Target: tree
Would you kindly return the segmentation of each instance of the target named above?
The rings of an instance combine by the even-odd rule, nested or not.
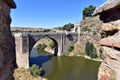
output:
[[[98,57],[97,54],[96,49],[93,44],[88,41],[87,42],[85,48],[86,55],[87,55],[92,58],[97,58]]]
[[[51,49],[55,48],[55,43],[52,41],[49,42],[49,46]]]
[[[92,5],[88,5],[90,6],[84,8],[83,11],[83,19],[85,19],[85,17],[92,17],[94,15],[92,15],[96,7]]]
[[[42,32],[50,32],[52,30],[50,29],[46,29]]]
[[[36,47],[37,50],[40,51],[44,51],[44,49],[48,46],[45,44],[38,44]]]
[[[65,25],[61,27],[60,26],[56,29],[62,30],[71,31],[72,28],[74,28],[74,24],[70,23],[66,24]]]

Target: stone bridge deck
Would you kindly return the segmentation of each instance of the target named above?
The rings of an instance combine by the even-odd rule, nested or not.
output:
[[[47,37],[54,41],[55,45],[54,54],[55,56],[59,55],[58,56],[64,55],[65,51],[69,46],[74,44],[74,43],[78,41],[78,34],[76,33],[57,33],[53,32],[55,33],[15,33],[13,34],[15,38],[16,50],[16,58],[17,64],[19,67],[23,67],[28,68],[29,66],[29,59],[30,53],[33,47],[36,43],[37,41],[45,37]]]

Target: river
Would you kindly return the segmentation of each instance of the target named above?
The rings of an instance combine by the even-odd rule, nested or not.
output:
[[[43,73],[43,77],[47,78],[49,80],[97,80],[98,66],[99,68],[100,62],[94,61],[81,57],[77,57],[73,56],[74,57],[62,56],[50,56],[43,54],[45,55],[42,55],[38,54],[36,50],[34,49],[33,49],[30,56],[30,65],[35,64],[37,64],[41,66],[44,72]]]

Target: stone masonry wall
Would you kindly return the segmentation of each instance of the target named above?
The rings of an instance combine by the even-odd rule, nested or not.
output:
[[[12,75],[15,65],[14,66],[15,62],[15,48],[14,39],[11,34],[10,29],[11,18],[10,17],[10,10],[11,8],[15,8],[16,6],[13,0],[0,0],[0,80],[10,80],[14,79],[12,77]]]

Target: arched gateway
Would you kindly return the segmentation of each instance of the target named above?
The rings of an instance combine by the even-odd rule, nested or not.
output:
[[[29,67],[29,59],[30,53],[33,47],[36,43],[37,41],[44,37],[47,37],[51,39],[55,42],[56,46],[55,50],[54,55],[59,56],[63,55],[65,51],[68,47],[76,42],[77,42],[78,38],[78,34],[76,33],[66,33],[68,34],[64,33],[14,33],[16,48],[16,60],[18,67],[22,67],[27,68]]]

